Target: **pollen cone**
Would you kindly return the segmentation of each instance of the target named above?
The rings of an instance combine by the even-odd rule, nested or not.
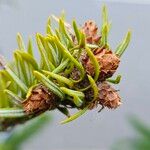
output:
[[[99,41],[101,37],[101,36],[97,34],[98,32],[98,28],[95,22],[91,20],[89,20],[85,22],[82,28],[82,30],[85,34],[86,35],[86,39],[87,43],[92,44],[97,44]]]
[[[105,107],[107,107],[111,109],[114,109],[120,106],[121,104],[121,99],[119,95],[116,90],[112,87],[106,82],[101,82],[103,83],[99,83],[98,86],[99,91],[98,100],[97,98],[98,103]]]
[[[100,66],[100,70],[99,81],[103,81],[110,77],[114,74],[118,67],[120,62],[120,60],[111,50],[103,49],[97,48],[99,49],[97,49],[93,52]],[[85,52],[83,52],[83,54],[81,56],[81,61],[83,64],[85,68],[87,73],[92,76],[94,76],[94,67],[91,61]]]
[[[52,110],[56,108],[57,106],[57,96],[55,95],[44,86],[42,85],[38,85],[40,86],[35,87],[32,91],[30,95],[23,103],[23,107],[26,113],[29,114],[39,114],[46,111],[47,110]]]

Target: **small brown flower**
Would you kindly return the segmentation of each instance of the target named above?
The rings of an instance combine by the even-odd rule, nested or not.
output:
[[[120,60],[111,50],[103,49],[102,49],[99,48],[94,51],[94,54],[100,66],[100,70],[99,81],[103,81],[108,78],[112,76],[115,72],[119,65],[120,61]],[[84,51],[80,58],[86,70],[86,72],[92,76],[94,75],[94,67],[91,61],[85,52]]]
[[[83,27],[82,28],[82,29],[86,36],[86,39],[87,43],[93,44],[97,44],[99,41],[101,37],[101,36],[97,34],[98,30],[98,28],[95,22],[91,20],[87,20],[89,21],[86,21]]]
[[[57,96],[55,95],[44,86],[42,85],[38,85],[40,86],[35,87],[32,91],[30,95],[22,104],[24,109],[27,114],[39,114],[46,111],[47,110],[52,110],[56,108],[57,106]]]

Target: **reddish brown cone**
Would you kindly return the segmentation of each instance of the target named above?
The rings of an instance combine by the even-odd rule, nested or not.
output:
[[[113,54],[111,50],[103,49],[98,48],[98,49],[94,51],[94,54],[100,66],[100,70],[99,81],[103,81],[108,78],[112,76],[115,72],[119,65],[120,61],[120,59],[114,54]],[[83,55],[81,55],[81,60],[86,70],[86,72],[92,76],[94,76],[94,67],[91,61],[85,52],[84,54],[83,52]]]
[[[90,20],[89,20],[87,21],[86,21],[83,27],[82,28],[82,29],[86,36],[86,39],[87,43],[94,44],[98,43],[101,37],[101,36],[97,34],[98,30],[98,28],[94,21]]]
[[[42,85],[40,85],[38,86],[32,90],[31,94],[22,104],[24,109],[27,114],[32,114],[34,113],[35,115],[46,111],[47,110],[52,110],[56,108],[57,106],[57,96],[55,95],[51,92],[44,86]]]
[[[105,107],[107,107],[111,109],[114,109],[121,105],[121,99],[116,90],[110,86],[107,82],[103,82],[98,84],[99,91],[99,95],[97,101],[99,104]]]

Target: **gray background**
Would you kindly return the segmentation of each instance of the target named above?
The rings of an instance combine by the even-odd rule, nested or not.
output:
[[[131,43],[128,49],[122,58],[122,62],[117,73],[124,75],[122,81],[116,88],[120,90],[120,94],[122,98],[123,104],[120,108],[114,111],[105,109],[102,113],[98,114],[96,110],[89,112],[77,120],[66,125],[60,125],[59,122],[65,117],[58,112],[53,112],[53,122],[47,125],[45,129],[34,138],[29,140],[24,149],[39,150],[63,150],[61,149],[70,150],[81,150],[88,149],[92,150],[99,149],[109,149],[112,144],[118,139],[132,135],[133,133],[127,121],[127,116],[131,114],[135,114],[150,124],[149,116],[150,112],[149,108],[150,104],[149,94],[150,84],[149,76],[150,70],[150,17],[149,18],[150,10],[150,5],[146,4],[126,3],[112,2],[106,1],[109,11],[109,17],[112,22],[112,29],[110,35],[110,41],[112,49],[114,49],[125,34],[128,29],[132,30],[133,34]],[[46,19],[51,13],[58,15],[62,10],[66,11],[68,21],[71,21],[72,18],[76,18],[79,24],[88,19],[94,19],[100,26],[101,20],[101,13],[100,9],[102,4],[101,0],[54,0],[56,1],[48,0],[26,0],[14,1],[14,3],[8,0],[7,1],[1,0],[0,4],[0,53],[10,60],[13,50],[17,48],[16,39],[16,33],[21,32],[26,42],[29,34],[34,36],[37,31],[43,33],[45,30]]]

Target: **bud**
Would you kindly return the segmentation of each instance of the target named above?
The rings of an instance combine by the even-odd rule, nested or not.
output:
[[[38,86],[34,88],[31,92],[30,96],[22,103],[24,109],[27,114],[35,114],[33,115],[39,114],[46,111],[47,110],[52,110],[56,108],[58,103],[57,100],[58,99],[57,96],[50,91],[44,86],[42,85],[38,85]]]
[[[86,21],[83,27],[82,28],[82,29],[86,36],[86,39],[87,43],[92,44],[97,44],[99,41],[101,37],[101,36],[97,34],[98,30],[98,28],[95,22],[91,20],[87,20],[89,21]]]
[[[115,109],[121,105],[121,99],[119,95],[115,89],[110,86],[107,82],[103,82],[98,84],[99,93],[98,97],[97,102],[104,107],[106,107],[110,109]]]
[[[114,53],[113,54],[111,50],[103,49],[102,49],[99,48],[94,51],[94,54],[100,66],[100,72],[99,79],[97,80],[102,81],[103,81],[110,77],[115,73],[117,68],[118,68],[120,61],[120,60]],[[83,64],[85,68],[87,73],[92,76],[94,76],[94,67],[91,61],[85,52],[82,53],[84,54],[82,54],[80,59]]]

